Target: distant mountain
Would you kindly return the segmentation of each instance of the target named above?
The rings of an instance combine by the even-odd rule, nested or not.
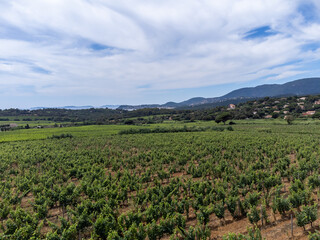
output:
[[[162,105],[158,104],[142,105],[132,106],[134,105],[121,105],[118,109],[130,110],[134,110],[144,108],[181,108],[185,109],[192,108],[206,108],[227,105],[231,103],[238,103],[243,102],[254,99],[265,97],[292,96],[311,95],[320,94],[320,78],[307,78],[303,79],[297,80],[283,84],[270,84],[260,85],[256,87],[244,88],[239,89],[231,92],[223,96],[219,97],[210,98],[196,97],[179,103],[171,102]]]
[[[291,96],[314,95],[320,94],[320,78],[306,78],[293,81],[283,84],[269,84],[261,85],[254,87],[243,88],[235,90],[223,96],[210,98],[196,97],[179,103],[173,102],[168,102],[164,104],[154,104],[132,105],[104,105],[97,108],[121,109],[130,111],[139,109],[148,108],[182,109],[193,109],[210,108],[220,106],[225,106],[231,103],[235,104],[255,99],[266,97]],[[65,106],[63,107],[55,107],[61,109],[66,109],[77,110],[95,108],[92,106]],[[37,107],[29,109],[32,110],[45,109],[48,107]]]
[[[99,107],[95,107],[90,105],[86,106],[71,106],[55,107],[36,107],[30,108],[30,110],[34,110],[47,109],[51,108],[60,109],[76,110],[80,110],[94,108],[102,108],[115,109],[119,108],[120,105],[104,105]]]
[[[92,106],[63,106],[65,107],[60,107],[64,109],[75,110],[79,110],[86,109],[95,108]]]
[[[115,109],[119,108],[121,106],[119,105],[104,105],[99,108],[102,108]]]
[[[320,78],[309,78],[305,79],[301,79],[283,84],[268,84],[250,88],[242,88],[231,92],[221,97],[225,99],[245,97],[255,98],[268,97],[272,97],[284,95],[311,95],[320,93]]]
[[[34,110],[47,109],[51,108],[60,109],[77,110],[87,109],[94,108],[93,106],[92,106],[65,106],[61,107],[36,107],[30,108],[30,110]]]

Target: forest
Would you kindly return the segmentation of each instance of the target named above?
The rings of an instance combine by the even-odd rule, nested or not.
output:
[[[282,119],[289,115],[295,118],[320,118],[320,112],[316,111],[320,109],[320,95],[310,95],[302,97],[301,96],[279,97],[273,98],[267,97],[236,104],[231,104],[238,102],[230,100],[230,104],[223,106],[212,107],[205,105],[197,105],[189,109],[171,109],[147,108],[130,111],[119,109],[95,108],[78,110],[59,109],[55,108],[32,110],[8,109],[0,110],[0,123],[10,122],[14,122],[18,124],[22,122],[42,122],[61,123],[68,126],[77,125],[112,125],[117,124],[138,125],[160,123],[170,120],[186,122],[201,120],[202,121],[210,121],[215,120],[221,113],[230,112],[230,119],[236,120],[245,119],[253,119],[278,118]]]

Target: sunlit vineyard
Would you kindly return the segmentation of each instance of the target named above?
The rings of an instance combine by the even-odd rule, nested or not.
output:
[[[170,239],[258,239],[262,237],[268,239],[289,239],[291,235],[291,215],[293,219],[293,233],[297,239],[320,238],[316,231],[319,227],[318,202],[320,198],[320,125],[292,125],[260,123],[249,125],[240,122],[229,129],[208,128],[204,131],[155,133],[129,134],[117,134],[120,130],[129,129],[129,126],[95,126],[54,129],[19,130],[0,134],[0,181],[0,239]],[[54,134],[69,134],[73,137],[57,138],[49,138]],[[214,123],[202,123],[203,126],[218,126]]]

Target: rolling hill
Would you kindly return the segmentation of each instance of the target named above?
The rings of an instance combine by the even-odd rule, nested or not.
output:
[[[223,96],[210,98],[197,97],[178,103],[173,102],[169,102],[165,104],[160,104],[131,105],[121,105],[118,109],[131,110],[146,108],[185,108],[204,108],[220,106],[226,105],[232,103],[238,103],[243,102],[254,99],[266,97],[289,96],[296,96],[309,95],[320,94],[320,78],[306,78],[284,83],[286,84],[269,84],[261,85],[254,87],[243,88],[235,90]]]

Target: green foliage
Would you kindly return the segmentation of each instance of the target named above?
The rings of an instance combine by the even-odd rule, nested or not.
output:
[[[251,224],[257,224],[257,223],[260,219],[260,217],[259,210],[255,207],[251,207],[249,212],[247,214],[249,220]]]
[[[317,205],[313,205],[311,206],[304,206],[301,212],[296,212],[297,225],[301,227],[305,228],[305,225],[310,224],[312,228],[312,224],[317,218]]]
[[[58,139],[69,138],[73,138],[73,135],[71,134],[63,134],[65,133],[58,135],[53,135],[50,137],[47,138],[49,139]]]
[[[237,202],[238,204],[239,197],[237,196],[229,196],[227,199],[226,203],[228,211],[229,211],[233,218],[236,216]]]
[[[202,207],[199,209],[199,213],[197,214],[197,218],[200,224],[205,225],[209,222],[210,218],[210,214],[212,213],[213,209],[211,208],[206,207]],[[217,208],[218,211],[217,211],[219,216],[223,215],[222,214],[222,212],[219,212],[220,210],[221,209]],[[214,210],[216,209],[215,207]]]
[[[192,240],[196,239],[203,240],[208,240],[210,237],[210,228],[206,226],[197,225],[194,227],[191,226],[188,230],[189,231],[185,231],[181,229],[179,229],[179,231],[181,234],[183,239],[188,240]]]
[[[218,127],[216,126],[210,128],[206,127],[196,127],[194,126],[188,127],[185,126],[181,128],[162,128],[158,127],[153,129],[149,128],[138,128],[132,129],[134,128],[119,131],[118,135],[137,134],[142,134],[161,133],[167,133],[186,132],[202,132],[210,130],[217,131],[224,131],[225,129],[229,131],[233,131],[233,128],[230,126],[226,128],[222,127]]]
[[[225,208],[223,203],[221,202],[217,202],[214,206],[213,210],[216,216],[220,219],[224,218],[225,214]]]
[[[318,231],[316,231],[313,233],[310,232],[308,238],[310,240],[320,240],[320,232]]]
[[[320,186],[320,176],[319,174],[316,174],[309,176],[308,180],[308,184],[311,188],[312,189],[319,188]]]
[[[1,133],[4,140],[10,142],[0,144],[1,157],[0,166],[0,219],[1,223],[0,238],[15,239],[23,238],[72,239],[84,238],[101,239],[157,239],[170,237],[174,239],[194,239],[197,235],[204,239],[209,239],[213,219],[224,219],[226,208],[235,219],[245,217],[254,224],[263,218],[265,223],[268,218],[267,213],[268,199],[272,200],[271,206],[274,211],[286,215],[293,208],[297,208],[297,218],[301,224],[313,223],[315,216],[313,211],[308,211],[304,205],[308,206],[317,200],[314,196],[319,187],[317,170],[319,163],[318,154],[320,150],[319,139],[320,130],[316,124],[305,126],[295,124],[294,128],[288,125],[270,125],[251,123],[242,124],[238,122],[234,127],[234,131],[225,131],[226,127],[220,126],[213,122],[199,123],[186,123],[187,130],[193,126],[205,127],[207,131],[192,132],[188,131],[171,134],[117,134],[119,130],[142,128],[134,126],[90,126],[74,128],[38,129],[21,130],[21,134],[29,130],[29,141],[17,141],[20,130]],[[68,131],[75,137],[71,139],[45,139],[53,134],[58,135]],[[165,128],[184,128],[183,125],[167,123],[159,126]],[[195,213],[198,225],[191,227],[185,222],[193,218]],[[35,133],[45,136],[43,140],[32,140]],[[292,182],[289,190],[284,188],[283,180]],[[261,128],[270,128],[272,133],[260,132]],[[156,129],[152,125],[145,128]],[[303,208],[298,218],[299,208]],[[8,136],[15,136],[11,141]],[[262,203],[262,216],[260,209]]]
[[[298,192],[293,192],[289,195],[288,199],[290,203],[293,208],[299,208],[301,205],[306,204],[309,202],[310,194],[307,190],[298,190]]]
[[[223,123],[225,124],[225,122],[232,119],[232,114],[231,116],[230,112],[224,112],[220,113],[219,115],[217,115],[215,119],[216,123],[224,122]]]
[[[247,235],[231,233],[228,234],[223,236],[223,240],[261,240],[263,239],[261,233],[260,229],[257,227],[253,228],[249,228],[248,230],[248,234]]]
[[[288,125],[292,125],[294,120],[294,117],[292,115],[288,115],[287,114],[286,119]]]
[[[285,215],[290,209],[290,204],[289,199],[281,197],[275,197],[272,204],[273,204],[272,208],[275,214],[276,210],[277,211],[282,215]]]

